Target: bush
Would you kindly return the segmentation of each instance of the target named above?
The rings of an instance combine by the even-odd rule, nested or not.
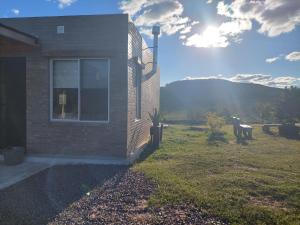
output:
[[[280,126],[279,127],[279,134],[284,137],[291,138],[299,138],[299,134],[300,128],[296,126],[293,124],[284,124]]]
[[[207,125],[209,128],[212,134],[215,134],[222,133],[221,130],[222,128],[225,124],[225,120],[224,118],[219,116],[215,113],[209,113],[207,116]]]

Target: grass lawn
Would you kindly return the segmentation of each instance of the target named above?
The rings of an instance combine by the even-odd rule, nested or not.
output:
[[[160,205],[185,201],[191,202],[208,214],[218,217],[233,224],[300,224],[300,141],[269,135],[262,133],[260,126],[254,126],[253,140],[238,145],[232,133],[232,127],[228,125],[225,129],[227,142],[207,143],[208,132],[192,129],[188,126],[173,125],[165,130],[164,142],[160,148],[144,161],[137,163],[133,169],[144,173],[158,184],[158,189],[150,200],[150,204]]]

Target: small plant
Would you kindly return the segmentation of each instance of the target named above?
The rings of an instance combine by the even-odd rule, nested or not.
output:
[[[160,114],[157,110],[156,107],[153,114],[150,114],[149,112],[149,116],[152,122],[152,127],[150,129],[151,139],[152,147],[153,145],[154,149],[158,149],[160,144],[160,142],[162,139],[162,128],[164,127],[160,127],[160,118],[161,120]]]
[[[222,133],[221,132],[221,130],[224,125],[225,125],[225,121],[224,118],[219,116],[215,113],[208,113],[207,118],[207,125],[209,128],[212,134]]]
[[[149,116],[151,120],[154,127],[160,126],[159,125],[161,117],[159,112],[158,112],[156,108],[155,109],[153,114],[150,114],[149,112]]]
[[[224,132],[222,132],[222,128],[225,124],[225,120],[224,118],[219,116],[215,113],[209,113],[207,116],[207,126],[209,127],[209,131],[210,131],[208,135],[207,141],[211,144],[217,143],[219,141],[224,142],[226,143],[227,141],[224,135]]]

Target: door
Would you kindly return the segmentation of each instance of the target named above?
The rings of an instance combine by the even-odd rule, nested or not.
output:
[[[25,148],[26,142],[26,58],[0,58],[0,125],[0,148],[4,148],[10,146],[24,146]]]

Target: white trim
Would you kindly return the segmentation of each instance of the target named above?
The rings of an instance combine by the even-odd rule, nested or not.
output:
[[[94,57],[93,58],[87,57],[77,57],[67,58],[61,57],[63,58],[51,58],[49,62],[50,68],[50,83],[49,81],[50,87],[50,108],[49,106],[50,112],[50,122],[74,123],[94,123],[105,124],[110,123],[110,84],[110,66],[111,62],[110,58],[106,57],[98,57],[100,58]],[[107,60],[108,66],[108,77],[107,82],[108,88],[108,106],[107,111],[108,115],[107,120],[101,120],[97,121],[89,120],[80,120],[80,113],[81,109],[80,106],[81,101],[80,94],[80,76],[81,72],[80,63],[81,60],[87,60],[85,59],[90,60],[98,60]],[[79,82],[78,87],[78,118],[77,120],[71,119],[54,119],[53,116],[53,62],[56,61],[60,61],[58,60],[64,61],[68,60],[73,61],[71,60],[75,61],[76,60],[78,64],[78,77],[79,75],[78,82]]]

